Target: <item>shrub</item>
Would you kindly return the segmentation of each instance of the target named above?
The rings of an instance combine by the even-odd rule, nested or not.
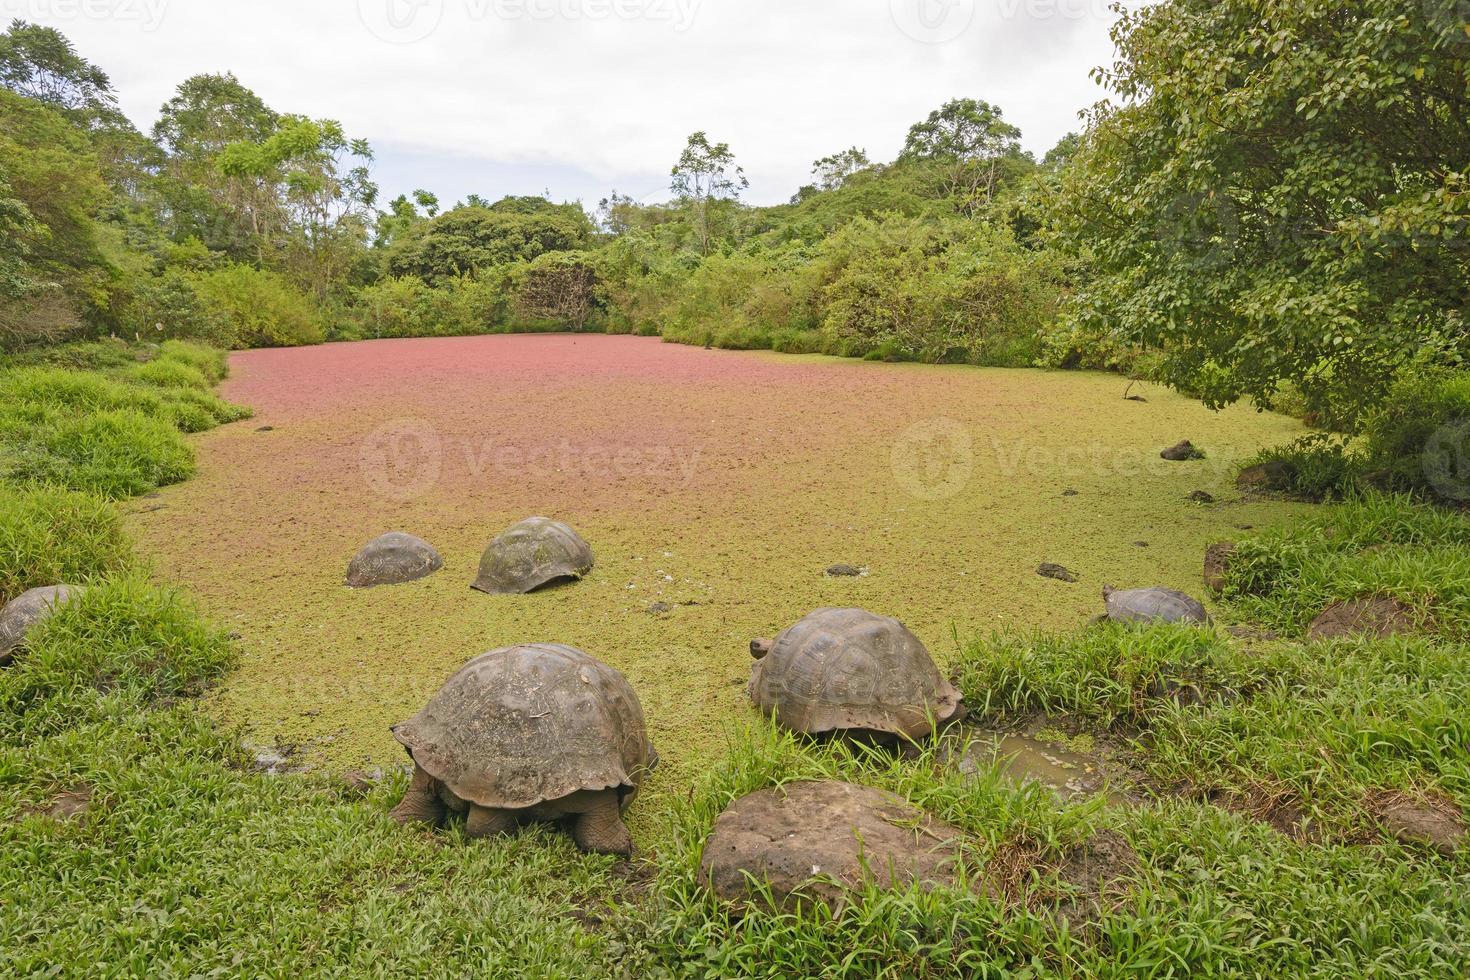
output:
[[[1394,490],[1419,493],[1440,499],[1462,502],[1470,498],[1470,474],[1464,470],[1464,455],[1470,435],[1470,372],[1439,368],[1412,368],[1402,372],[1386,399],[1367,422],[1365,466],[1375,480]]]
[[[1278,488],[1305,500],[1318,501],[1343,498],[1358,487],[1362,469],[1361,457],[1351,452],[1345,439],[1322,433],[1314,433],[1282,446],[1264,451],[1246,461],[1245,467],[1275,463],[1287,464],[1283,472],[1290,474],[1290,485]]]
[[[504,295],[499,285],[488,275],[480,278],[468,276],[447,279],[434,286],[412,276],[385,279],[361,290],[354,315],[358,325],[358,335],[365,338],[383,338],[453,336],[489,333],[501,328],[504,322]]]
[[[139,276],[132,282],[133,296],[120,317],[124,329],[138,339],[161,340],[168,338],[188,338],[228,346],[234,343],[232,320],[228,312],[203,295],[196,280],[173,268],[157,276]]]
[[[201,274],[194,281],[200,295],[226,315],[229,326],[228,333],[222,340],[225,346],[238,348],[306,345],[320,343],[325,338],[320,312],[312,299],[276,273],[238,264]]]
[[[52,487],[21,489],[0,485],[0,604],[33,587],[63,583],[84,583],[129,569],[133,561],[131,545],[123,531],[116,508],[99,496]]]
[[[141,578],[125,577],[93,587],[55,612],[29,635],[26,652],[13,667],[0,673],[0,728],[9,734],[33,737],[65,730],[124,708],[145,708],[198,692],[205,682],[223,673],[233,662],[233,650],[226,636],[205,623],[191,604],[175,591],[154,587]]]
[[[138,366],[132,370],[131,375],[140,382],[166,388],[180,388],[207,389],[209,382],[202,372],[190,365],[177,360],[155,360]]]
[[[516,267],[511,274],[513,312],[517,323],[553,325],[579,330],[585,327],[593,310],[596,296],[597,273],[582,252],[552,252],[540,256],[525,265]]]
[[[18,448],[10,476],[15,479],[55,484],[115,499],[138,495],[187,478],[194,472],[194,454],[173,424],[132,410],[112,410],[58,419],[36,432],[31,440]]]
[[[202,344],[176,340],[171,340],[164,343],[160,350],[160,360],[179,362],[192,367],[198,371],[212,384],[223,380],[228,374],[228,363],[226,355],[219,349]]]

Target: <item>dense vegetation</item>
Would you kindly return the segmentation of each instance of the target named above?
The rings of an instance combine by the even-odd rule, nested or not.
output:
[[[995,106],[957,99],[915,126],[898,161],[875,165],[856,147],[816,162],[816,182],[780,208],[745,208],[731,148],[695,133],[663,205],[610,197],[595,216],[541,199],[471,200],[443,212],[428,192],[377,209],[368,147],[331,122],[275,112],[230,75],[189,78],[145,137],[117,112],[108,79],[54,32],[16,22],[0,40],[0,343],[11,352],[0,361],[0,601],[59,579],[91,587],[34,632],[25,657],[0,676],[0,972],[729,975],[1459,975],[1470,949],[1470,858],[1395,839],[1378,819],[1384,801],[1408,798],[1463,813],[1469,802],[1470,519],[1406,495],[1464,500],[1466,235],[1470,52],[1455,5],[1381,0],[1166,0],[1121,21],[1119,63],[1103,74],[1123,102],[1096,110],[1087,133],[1034,162]],[[231,667],[232,643],[175,591],[154,585],[121,529],[118,503],[192,474],[189,434],[245,415],[211,393],[225,369],[219,347],[565,327],[633,331],[699,343],[943,361],[1108,366],[1148,372],[1211,400],[1280,400],[1361,440],[1318,438],[1272,455],[1293,463],[1287,489],[1339,498],[1299,525],[1241,541],[1222,596],[1227,621],[1280,634],[1250,648],[1211,630],[1106,627],[1064,635],[1003,635],[966,641],[957,676],[977,721],[1004,727],[1043,713],[1075,739],[1114,745],[1135,795],[1132,806],[1065,805],[988,767],[966,777],[937,743],[911,758],[748,730],[688,796],[668,799],[654,858],[643,872],[576,854],[565,836],[534,831],[491,846],[403,831],[382,817],[402,777],[363,790],[326,776],[263,776],[233,735],[215,730],[190,697]],[[694,883],[701,841],[733,795],[791,779],[834,774],[894,789],[972,833],[970,860],[987,889],[867,893],[845,908],[733,916]],[[1326,602],[1387,594],[1415,611],[1415,630],[1399,638],[1307,641],[1304,628]],[[1122,834],[1138,863],[1082,917],[1059,915],[1078,888],[1061,873],[1070,853],[1102,828]]]

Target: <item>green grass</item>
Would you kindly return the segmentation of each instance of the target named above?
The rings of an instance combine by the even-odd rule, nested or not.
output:
[[[1232,562],[1226,592],[1240,617],[1297,636],[1330,603],[1378,594],[1393,596],[1410,606],[1443,637],[1470,638],[1470,518],[1459,512],[1415,505],[1407,498],[1374,494],[1322,509],[1308,518],[1242,542]]]
[[[28,589],[57,583],[82,584],[127,570],[135,565],[132,544],[123,531],[116,509],[104,499],[93,495],[51,487],[20,489],[0,484],[0,602],[8,601]]]
[[[193,471],[193,450],[181,436],[247,417],[250,411],[221,401],[210,389],[225,373],[223,354],[191,344],[172,342],[127,359],[110,344],[93,344],[53,353],[49,358],[9,359],[9,367],[0,367],[0,463],[11,482],[57,485],[118,500],[186,479]]]

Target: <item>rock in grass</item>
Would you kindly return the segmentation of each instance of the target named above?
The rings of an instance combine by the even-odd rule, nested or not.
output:
[[[782,787],[760,790],[736,800],[720,816],[705,846],[699,880],[719,898],[742,908],[759,899],[756,882],[766,884],[776,905],[789,908],[804,899],[825,901],[834,906],[844,903],[851,892],[871,883],[887,888],[905,888],[914,883],[951,885],[956,881],[962,832],[891,793],[860,785],[839,781],[793,782]]]
[[[1223,591],[1227,583],[1230,563],[1237,549],[1233,542],[1220,542],[1211,545],[1207,548],[1204,560],[1203,577],[1207,588],[1217,594]]]
[[[51,615],[56,609],[80,595],[83,590],[79,587],[64,585],[54,585],[34,588],[23,593],[4,606],[0,613],[0,666],[8,665],[12,660],[16,651],[24,644],[26,635],[31,628]]]
[[[1196,490],[1191,492],[1187,495],[1187,499],[1191,502],[1206,505],[1210,505],[1216,503],[1216,498],[1211,494],[1202,490]]]
[[[345,584],[354,588],[366,588],[384,585],[402,584],[423,578],[443,568],[442,559],[437,550],[421,539],[402,532],[389,532],[369,543],[350,561]]]
[[[1077,575],[1062,565],[1054,563],[1047,562],[1041,564],[1036,571],[1039,576],[1056,580],[1067,583],[1075,583],[1079,580]]]
[[[833,565],[827,569],[825,574],[829,577],[858,577],[862,575],[864,570],[858,566],[843,563]]]
[[[1375,595],[1330,604],[1308,627],[1308,639],[1323,640],[1354,636],[1382,638],[1409,632],[1414,628],[1416,617],[1413,608],[1391,596]]]
[[[1396,797],[1388,800],[1378,807],[1376,816],[1386,832],[1400,843],[1427,846],[1445,857],[1453,857],[1467,846],[1470,834],[1457,805],[1447,800],[1418,800]]]
[[[1206,455],[1189,441],[1185,440],[1160,452],[1161,458],[1170,461],[1186,461],[1204,459]]]
[[[665,615],[673,611],[673,606],[665,602],[657,601],[652,603],[648,606],[646,611],[650,614],[656,616]]]

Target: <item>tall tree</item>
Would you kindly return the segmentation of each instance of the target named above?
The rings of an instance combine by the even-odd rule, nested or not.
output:
[[[1122,15],[1113,32],[1119,58],[1097,74],[1117,99],[1096,108],[1084,147],[1063,174],[1064,192],[1056,217],[1061,240],[1090,261],[1094,275],[1077,294],[1073,316],[1082,327],[1162,349],[1169,379],[1219,406],[1248,394],[1269,402],[1283,381],[1292,381],[1321,407],[1348,423],[1377,400],[1406,359],[1439,349],[1456,358],[1470,356],[1465,320],[1470,309],[1470,43],[1465,4],[1374,0],[1168,0]]]
[[[926,120],[910,127],[900,159],[935,161],[942,169],[945,193],[957,199],[962,210],[971,211],[992,199],[1003,172],[1003,161],[1021,154],[1019,128],[1004,121],[1001,109],[985,101],[962,98],[952,100],[930,113]]]
[[[750,185],[741,167],[736,164],[734,156],[727,143],[711,144],[704,130],[691,134],[685,148],[671,172],[673,193],[691,204],[694,210],[701,254],[709,255],[711,239],[711,201],[734,200]]]
[[[57,29],[27,23],[20,19],[13,19],[5,33],[0,35],[0,84],[14,92],[68,112],[96,112],[115,109],[116,101],[108,75],[78,54],[71,42]]]
[[[819,159],[813,163],[812,172],[817,178],[819,188],[823,190],[832,190],[838,188],[853,174],[869,167],[871,163],[866,150],[853,146],[852,147]]]

